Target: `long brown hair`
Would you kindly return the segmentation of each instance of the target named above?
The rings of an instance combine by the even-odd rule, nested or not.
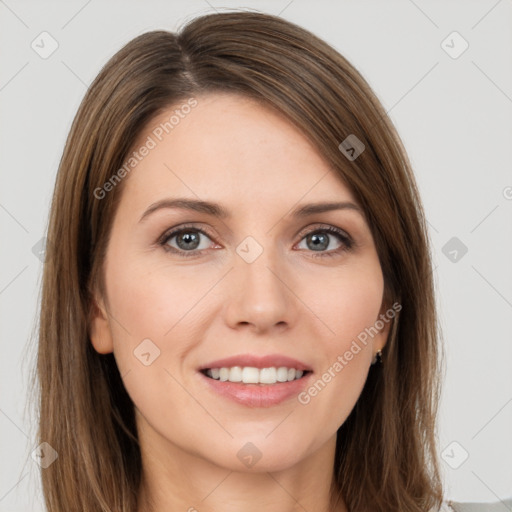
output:
[[[440,346],[428,236],[423,210],[409,160],[393,125],[365,79],[342,55],[311,33],[279,17],[261,13],[241,11],[207,15],[192,20],[176,34],[161,30],[144,33],[127,44],[108,61],[87,91],[75,117],[60,162],[49,219],[48,236],[53,252],[48,250],[43,273],[37,370],[39,397],[39,442],[48,442],[59,454],[58,460],[41,473],[47,511],[111,511],[136,512],[141,473],[141,461],[132,402],[125,390],[112,354],[102,355],[93,350],[88,333],[94,290],[104,290],[102,268],[113,217],[123,189],[123,180],[100,200],[97,192],[123,165],[140,132],[163,110],[204,92],[229,91],[254,98],[279,111],[303,132],[349,188],[363,207],[374,238],[384,277],[386,303],[397,301],[402,307],[383,351],[383,365],[372,365],[363,392],[345,423],[338,429],[332,495],[333,509],[342,497],[351,511],[426,511],[440,506],[443,494],[436,445],[436,414],[440,391]],[[356,158],[349,158],[338,147],[351,134],[364,143],[364,151]]]

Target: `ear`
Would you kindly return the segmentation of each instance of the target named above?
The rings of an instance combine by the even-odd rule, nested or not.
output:
[[[113,352],[113,342],[109,319],[106,308],[102,299],[96,299],[96,298],[91,301],[91,307],[89,323],[89,334],[91,342],[96,351],[101,354],[107,354]]]

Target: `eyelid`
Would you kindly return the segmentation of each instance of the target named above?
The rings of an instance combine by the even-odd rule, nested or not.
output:
[[[336,230],[339,234],[344,236],[348,239],[352,241],[352,238],[347,231],[331,224],[317,222],[307,226],[299,231],[296,236],[300,236],[302,240],[302,238],[312,232],[320,231],[325,230]]]
[[[179,233],[188,229],[196,231],[202,233],[210,238],[214,237],[213,233],[210,233],[209,229],[204,227],[199,228],[197,223],[184,223],[186,224],[178,225],[167,230],[157,239],[157,243],[162,245],[172,237]]]
[[[198,223],[186,223],[168,229],[158,238],[157,243],[161,242],[168,238],[172,234],[178,234],[181,230],[194,229],[212,238],[216,236],[210,232],[209,228],[198,227]],[[350,240],[353,241],[349,233],[346,230],[330,224],[317,222],[300,229],[294,236],[294,238],[299,236],[303,237],[315,230],[327,229],[334,228],[339,231]]]
[[[319,251],[314,255],[315,251],[311,251],[314,256],[328,255],[332,256],[342,251],[355,248],[357,245],[355,241],[349,233],[339,227],[324,223],[317,222],[302,228],[294,237],[299,237],[298,244],[308,235],[315,232],[326,232],[329,234],[339,236],[345,247],[339,249],[328,251]],[[185,251],[171,247],[165,247],[170,239],[188,229],[201,233],[211,239],[213,243],[217,243],[214,235],[210,232],[209,228],[198,227],[198,223],[186,223],[166,230],[157,240],[157,244],[164,247],[164,250],[182,254],[199,255],[203,253],[206,249],[190,251]]]

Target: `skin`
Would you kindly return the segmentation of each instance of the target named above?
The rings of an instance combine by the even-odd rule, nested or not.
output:
[[[280,353],[308,363],[319,378],[388,307],[382,303],[384,287],[382,271],[369,226],[360,212],[348,209],[319,213],[306,218],[292,218],[289,212],[300,204],[346,200],[358,205],[354,197],[306,138],[289,121],[255,101],[234,94],[218,93],[195,97],[199,103],[128,175],[115,217],[105,260],[106,296],[96,296],[97,308],[91,331],[91,342],[99,353],[114,352],[126,388],[134,403],[144,468],[139,512],[149,510],[148,498],[155,504],[153,510],[243,511],[289,512],[299,510],[327,511],[336,433],[353,408],[363,388],[374,353],[385,345],[389,329],[389,321],[306,406],[295,397],[272,407],[247,407],[218,395],[205,386],[197,367],[213,360],[243,353],[263,354]],[[193,258],[167,252],[157,241],[161,235],[185,223],[194,223],[194,228],[207,230]],[[223,220],[205,213],[174,209],[159,209],[138,222],[148,207],[165,198],[178,196],[221,203],[233,216]],[[355,244],[352,249],[334,253],[345,244],[334,234],[327,234],[328,247],[317,250],[308,235],[328,226],[335,226],[349,235]],[[134,356],[134,350],[147,337],[160,349],[160,355],[147,367]],[[254,238],[264,251],[253,263],[246,262],[235,250],[248,235]],[[236,455],[250,441],[261,452],[261,459],[249,469]],[[134,147],[140,147],[157,124],[169,118],[174,106],[150,123]],[[189,248],[175,236],[166,243],[183,253]],[[348,510],[343,503],[338,511]]]

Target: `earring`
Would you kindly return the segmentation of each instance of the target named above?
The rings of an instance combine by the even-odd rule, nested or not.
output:
[[[382,364],[382,351],[380,348],[376,353],[372,361],[372,365],[376,364],[377,362]]]

